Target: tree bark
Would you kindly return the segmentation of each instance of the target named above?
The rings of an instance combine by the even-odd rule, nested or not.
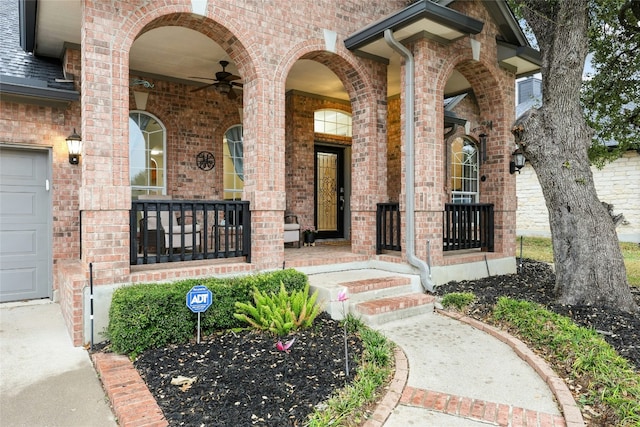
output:
[[[556,274],[556,291],[560,303],[608,306],[632,312],[637,310],[628,283],[620,246],[612,219],[598,198],[593,181],[587,150],[591,142],[592,131],[587,126],[580,100],[583,67],[588,51],[588,6],[585,0],[548,1],[544,0],[523,0],[516,2],[524,6],[522,13],[536,36],[542,56],[542,106],[521,118],[516,124],[516,140],[537,174],[549,213]]]

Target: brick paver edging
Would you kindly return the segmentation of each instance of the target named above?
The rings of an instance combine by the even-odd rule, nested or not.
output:
[[[567,427],[563,415],[550,414],[522,408],[506,404],[492,402],[440,392],[407,386],[404,390],[400,403],[404,405],[422,408],[472,420],[487,422],[493,425],[515,427]]]
[[[447,310],[435,309],[438,313],[465,323],[490,335],[510,346],[519,357],[529,364],[546,383],[554,394],[557,400],[564,417],[567,427],[584,427],[585,423],[581,412],[565,382],[557,375],[544,359],[537,355],[531,350],[520,340],[506,332],[460,313],[445,311]]]
[[[128,357],[111,353],[94,353],[92,359],[96,370],[102,382],[105,391],[111,403],[114,414],[120,427],[165,427],[169,425],[153,396]]]

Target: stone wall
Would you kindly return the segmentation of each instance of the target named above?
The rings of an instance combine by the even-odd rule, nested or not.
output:
[[[612,204],[614,213],[624,215],[625,221],[617,227],[618,236],[621,241],[640,242],[640,155],[635,151],[628,151],[623,157],[606,165],[602,170],[592,167],[596,190],[601,201]],[[528,163],[517,177],[517,194],[518,200],[517,219],[517,234],[527,236],[550,236],[548,214],[541,188],[533,168]]]

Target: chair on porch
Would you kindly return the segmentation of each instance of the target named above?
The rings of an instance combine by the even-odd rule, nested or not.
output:
[[[297,247],[300,248],[300,225],[298,221],[297,215],[291,214],[285,214],[284,233],[284,243],[297,243]]]
[[[159,226],[164,235],[164,245],[161,251],[164,252],[173,249],[173,253],[183,249],[193,251],[196,246],[200,251],[201,239],[200,226],[191,215],[185,215],[185,218],[179,218],[176,211],[161,210],[159,213],[160,224],[157,223],[158,217],[158,212],[149,212],[149,217],[141,219],[146,222],[146,229],[151,235],[155,235],[155,231]],[[170,196],[148,195],[141,195],[138,200],[172,200]],[[182,222],[191,217],[190,224],[184,224],[184,243],[182,239]]]

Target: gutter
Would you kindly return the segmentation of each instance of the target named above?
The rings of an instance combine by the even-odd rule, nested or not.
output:
[[[415,171],[414,148],[415,143],[414,124],[415,85],[414,68],[414,58],[410,51],[396,40],[391,29],[384,30],[384,38],[388,45],[402,56],[406,60],[405,67],[405,84],[404,89],[405,95],[405,153],[406,175],[406,238],[407,244],[406,252],[409,263],[413,266],[419,268],[421,283],[424,290],[432,293],[434,289],[434,284],[431,280],[431,272],[429,266],[415,255],[415,206],[414,202],[415,196]]]

